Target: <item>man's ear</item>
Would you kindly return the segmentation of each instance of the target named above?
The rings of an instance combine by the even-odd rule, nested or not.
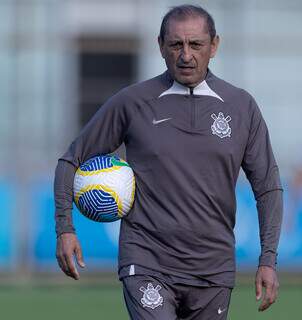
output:
[[[213,58],[216,54],[220,41],[220,39],[218,35],[217,34],[211,42],[211,51],[210,58]]]
[[[160,36],[158,36],[158,43],[161,54],[163,58],[165,58],[164,53],[163,45],[164,45],[162,40]]]

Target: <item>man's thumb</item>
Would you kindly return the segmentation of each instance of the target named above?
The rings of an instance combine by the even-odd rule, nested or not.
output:
[[[260,280],[256,281],[256,300],[259,301],[261,299],[262,295],[262,285],[260,281],[258,281]]]
[[[80,247],[77,247],[75,251],[75,252],[77,263],[80,267],[84,268],[85,266],[85,264],[83,260],[82,252]]]

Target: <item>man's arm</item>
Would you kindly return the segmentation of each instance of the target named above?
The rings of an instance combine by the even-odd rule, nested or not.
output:
[[[280,234],[283,207],[282,202],[282,189],[278,167],[275,160],[271,146],[268,130],[260,111],[255,101],[251,98],[251,107],[253,111],[251,118],[250,132],[242,164],[242,167],[252,187],[257,204],[260,233],[261,253],[259,260],[259,264],[256,276],[256,297],[258,301],[263,297],[262,302],[258,311],[263,311],[269,307],[276,299],[279,285],[275,268],[276,264],[277,250]],[[265,293],[262,297],[262,289],[265,288]]]
[[[98,154],[107,154],[112,152],[120,146],[123,141],[127,131],[129,121],[125,106],[125,98],[122,93],[118,93],[106,102],[83,129],[78,137],[70,146],[67,152],[59,159],[55,174],[54,190],[56,211],[55,212],[57,243],[56,255],[59,266],[65,274],[75,279],[79,279],[79,274],[74,262],[75,257],[79,266],[84,267],[81,248],[75,233],[72,218],[73,196],[73,183],[76,170],[80,165],[88,159]]]
[[[54,185],[55,205],[56,210],[55,213],[56,231],[57,237],[64,233],[75,233],[75,229],[73,225],[72,217],[73,197],[73,184],[75,173],[77,168],[69,162],[64,160],[59,160],[56,168]]]
[[[278,293],[279,284],[275,268],[277,261],[277,247],[280,234],[280,228],[282,219],[283,199],[281,190],[275,190],[262,195],[257,201],[257,206],[259,223],[261,246],[261,255],[259,259],[259,264],[255,280],[256,298],[259,302],[263,298],[258,310],[263,311],[276,301]],[[261,293],[265,287],[265,292],[264,297]]]
[[[74,262],[74,257],[80,267],[85,267],[82,255],[82,252],[80,244],[75,233],[75,229],[73,225],[72,216],[73,188],[73,181],[76,169],[73,165],[66,161],[60,160],[58,163],[56,170],[54,187],[56,211],[55,216],[57,240],[56,256],[58,264],[63,272],[68,276],[76,280],[79,280],[79,273]]]

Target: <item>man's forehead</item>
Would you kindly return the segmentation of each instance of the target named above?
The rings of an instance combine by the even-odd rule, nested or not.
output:
[[[181,38],[185,35],[189,35],[191,37],[204,38],[208,38],[209,34],[207,23],[205,18],[198,16],[189,16],[181,18],[171,17],[168,22],[167,26],[166,35],[169,38]]]

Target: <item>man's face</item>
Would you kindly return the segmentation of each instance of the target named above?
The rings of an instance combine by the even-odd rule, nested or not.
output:
[[[164,40],[158,39],[161,53],[163,58],[164,58],[168,69],[172,77],[178,82],[189,87],[195,87],[205,79],[210,58],[214,58],[219,42],[219,37],[217,36],[211,41],[205,19],[201,17],[189,17],[183,20],[178,20],[171,18],[168,22],[167,29]]]

